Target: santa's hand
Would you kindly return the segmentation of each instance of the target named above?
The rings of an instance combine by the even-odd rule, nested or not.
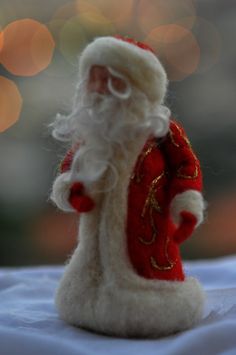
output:
[[[71,187],[70,174],[69,172],[64,172],[57,177],[53,185],[51,196],[51,200],[55,203],[57,207],[66,212],[74,212],[74,210],[69,202],[70,190]]]
[[[197,220],[195,216],[189,212],[185,211],[182,211],[180,215],[181,217],[181,221],[179,226],[175,232],[173,238],[175,242],[179,244],[183,242],[189,237],[190,237],[194,230],[196,226],[197,222]]]
[[[92,211],[91,210],[94,208],[95,204],[94,202],[89,196],[85,195],[85,190],[84,186],[81,182],[77,182],[73,184],[70,191],[69,201],[71,205],[76,211],[80,213]]]
[[[194,216],[196,220],[196,227],[200,225],[202,223],[203,219],[203,215],[205,207],[204,201],[201,193],[195,190],[187,190],[187,191],[177,194],[173,199],[171,203],[170,210],[171,216],[175,224],[179,226],[182,222],[182,218],[181,213],[184,212],[188,212]]]

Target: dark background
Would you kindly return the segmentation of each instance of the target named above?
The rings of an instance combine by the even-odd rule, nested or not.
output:
[[[60,213],[47,201],[59,162],[66,148],[51,139],[48,125],[54,118],[57,112],[69,112],[76,81],[78,55],[87,43],[96,36],[119,33],[132,36],[153,46],[167,70],[170,81],[167,103],[173,114],[184,126],[195,150],[201,161],[204,177],[204,193],[209,205],[205,223],[182,248],[184,257],[190,259],[215,257],[236,252],[236,111],[235,107],[236,95],[236,48],[235,44],[236,22],[235,1],[209,0],[154,0],[95,0],[67,2],[63,0],[38,1],[34,0],[0,0],[0,67],[0,185],[0,265],[5,266],[63,262],[75,245],[77,219],[76,215]],[[22,99],[21,112],[15,124],[9,111],[17,109],[17,102],[3,84],[6,78],[17,87]],[[30,26],[22,28],[22,19],[34,19],[45,26],[42,39]],[[8,45],[3,41],[12,25],[16,27]],[[1,124],[7,117],[7,124]]]

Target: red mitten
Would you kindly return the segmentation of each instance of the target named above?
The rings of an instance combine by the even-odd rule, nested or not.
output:
[[[182,211],[180,214],[181,218],[181,222],[179,226],[175,232],[173,238],[175,241],[175,242],[179,244],[183,242],[192,234],[197,223],[197,220],[195,216],[191,213],[187,211]]]
[[[71,186],[70,193],[71,195],[75,195],[79,196],[83,195],[85,190],[84,186],[81,182],[77,182],[75,183]]]
[[[69,201],[71,205],[76,211],[80,213],[84,212],[88,212],[92,210],[93,209],[95,205],[93,200],[88,196],[84,194],[85,190],[83,183],[77,182],[72,185],[70,192]]]

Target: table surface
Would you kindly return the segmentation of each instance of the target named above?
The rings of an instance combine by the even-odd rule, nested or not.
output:
[[[52,267],[12,268],[0,269],[0,355],[7,355],[60,355],[107,355],[136,355],[140,354],[144,355],[171,354],[187,355],[236,354],[236,256],[219,259],[193,262],[185,262],[185,270],[187,274],[197,277],[203,285],[207,295],[207,299],[203,319],[196,327],[187,331],[171,336],[155,340],[114,338],[100,335],[67,325],[59,319],[54,304],[54,293],[63,271],[63,267]]]

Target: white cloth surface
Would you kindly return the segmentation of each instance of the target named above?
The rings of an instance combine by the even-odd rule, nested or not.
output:
[[[107,337],[77,328],[68,325],[59,319],[54,304],[54,292],[63,271],[62,267],[9,268],[0,270],[0,355],[46,355],[50,354],[57,355],[111,355],[169,355],[173,354],[186,355],[236,354],[236,256],[209,261],[187,262],[185,266],[186,273],[197,277],[203,285],[207,295],[204,317],[200,323],[194,328],[184,332],[156,340],[136,339],[127,339]]]

